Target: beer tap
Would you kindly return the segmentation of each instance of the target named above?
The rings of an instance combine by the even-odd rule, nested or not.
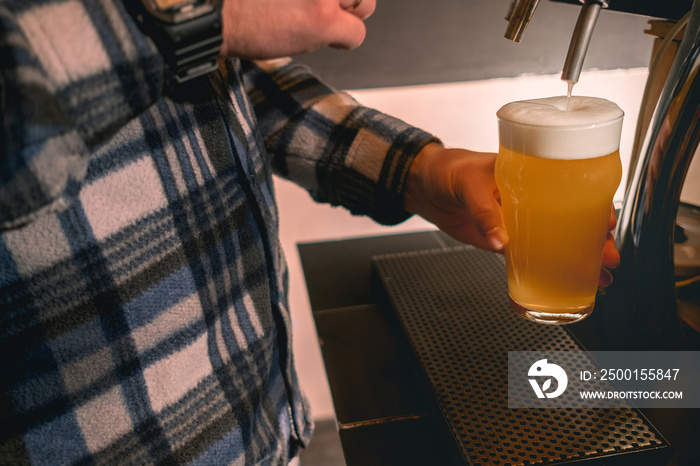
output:
[[[505,37],[510,40],[515,42],[520,43],[540,0],[512,0],[508,11],[506,17],[508,24],[505,34]]]
[[[591,37],[601,8],[607,8],[610,0],[580,0],[583,5],[574,29],[561,77],[562,80],[569,83],[569,95],[574,84],[578,81]],[[539,0],[512,0],[506,16],[508,24],[505,34],[506,38],[518,43],[522,41],[523,36],[533,16]]]
[[[572,87],[578,81],[591,37],[601,8],[607,8],[608,4],[608,0],[582,0],[583,4],[571,40],[564,66],[561,77],[562,80],[569,83],[569,93]]]

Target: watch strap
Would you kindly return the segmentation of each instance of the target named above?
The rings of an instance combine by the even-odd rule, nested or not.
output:
[[[141,30],[155,43],[168,68],[166,83],[170,86],[175,85],[188,81],[217,69],[218,65],[218,57],[222,40],[221,0],[212,1],[212,7],[202,13],[202,9],[193,9],[190,16],[186,13],[178,13],[176,22],[164,20],[160,17],[149,12],[144,5],[141,0],[124,0],[125,4]]]
[[[218,65],[218,57],[222,40],[221,15],[220,9],[214,9],[211,13],[193,19],[184,23],[164,25],[161,30],[165,39],[160,43],[169,45],[159,49],[169,67],[174,79],[178,83],[184,82],[202,75],[216,69]]]

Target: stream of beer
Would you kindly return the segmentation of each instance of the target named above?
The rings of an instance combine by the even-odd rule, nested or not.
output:
[[[568,86],[567,93],[567,110],[570,110],[570,105],[572,93],[573,88],[576,83],[573,81],[566,81]]]

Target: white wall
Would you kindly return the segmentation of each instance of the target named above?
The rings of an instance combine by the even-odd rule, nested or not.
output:
[[[360,102],[403,119],[440,137],[446,145],[484,151],[497,151],[498,144],[495,112],[504,104],[510,101],[566,94],[566,85],[556,76],[525,76],[520,78],[500,79],[475,82],[350,91]],[[309,399],[316,419],[330,418],[334,416],[333,406],[319,348],[296,246],[298,242],[314,241],[422,230],[434,228],[420,218],[413,218],[401,225],[389,228],[378,225],[366,218],[352,216],[342,209],[314,203],[306,192],[284,180],[278,179],[276,184],[280,215],[281,237],[290,269],[290,302],[294,327],[294,347],[296,362],[302,386]],[[584,72],[574,90],[574,95],[589,95],[606,98],[617,103],[625,112],[620,152],[623,160],[623,180],[626,179],[637,117],[647,75],[647,69]],[[623,192],[619,189],[614,199],[621,202]]]

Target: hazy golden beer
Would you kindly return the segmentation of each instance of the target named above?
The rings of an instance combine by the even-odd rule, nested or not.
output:
[[[520,314],[534,321],[548,323],[571,323],[586,317],[593,309],[602,262],[602,250],[606,237],[612,199],[621,179],[622,170],[619,155],[619,144],[623,114],[617,105],[604,99],[566,96],[509,103],[498,111],[500,148],[495,171],[506,228],[511,240],[505,252],[509,292],[512,307]]]

